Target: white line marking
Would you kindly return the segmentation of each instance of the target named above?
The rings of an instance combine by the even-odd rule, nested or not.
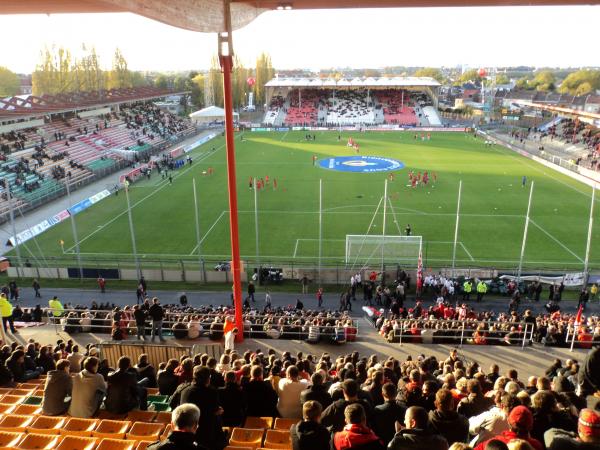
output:
[[[118,214],[110,220],[83,238],[79,240],[79,244],[85,241],[115,221],[119,218],[127,213],[127,208],[124,211]],[[165,184],[158,187],[148,195],[139,200],[131,206],[131,210],[132,209],[157,193],[169,184]],[[203,158],[198,160],[199,162],[205,159],[209,156],[215,153],[219,150],[225,146],[225,143],[213,152],[208,152]],[[192,166],[185,169],[181,175],[195,167]],[[74,249],[75,244],[66,250],[67,252]]]
[[[288,133],[288,131],[286,131],[280,140],[280,141],[284,141]]]
[[[542,227],[536,223],[533,219],[529,218],[530,222],[534,225],[554,241],[564,249],[576,258],[582,263],[585,261],[581,258],[571,250],[564,244],[562,242],[552,235]]]
[[[459,241],[460,244],[468,256],[471,260],[471,261],[475,261],[471,254],[463,243],[462,241]]]
[[[296,239],[295,247],[294,250],[293,254],[293,258],[297,258],[296,257],[298,246],[300,239]]]
[[[229,211],[225,210],[217,217],[217,218],[212,225],[207,231],[206,233],[201,240],[199,244],[203,244],[202,243],[217,224],[223,216],[225,213],[229,213]],[[191,257],[198,248],[198,243],[193,249],[190,254]]]

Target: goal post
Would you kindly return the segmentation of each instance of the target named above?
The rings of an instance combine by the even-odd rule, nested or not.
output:
[[[422,236],[380,235],[346,235],[345,259],[346,265],[359,265],[363,266],[375,263],[390,263],[417,266],[419,255],[422,249]]]

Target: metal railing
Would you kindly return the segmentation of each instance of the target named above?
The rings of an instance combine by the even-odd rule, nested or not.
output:
[[[414,343],[424,344],[429,342],[423,342],[424,331],[429,332],[424,336],[434,344],[442,343],[457,344],[460,348],[466,343],[476,345],[491,345],[504,343],[509,345],[516,346],[511,341],[516,342],[523,350],[527,343],[532,341],[534,328],[533,324],[521,322],[476,321],[435,319],[397,319],[392,321],[399,325],[390,330],[394,339],[398,339],[400,346],[408,340],[419,341]],[[481,334],[485,342],[475,342],[474,334],[482,325]],[[517,336],[509,337],[509,333],[516,333]],[[435,331],[442,331],[436,336]],[[511,331],[512,326],[515,330]]]

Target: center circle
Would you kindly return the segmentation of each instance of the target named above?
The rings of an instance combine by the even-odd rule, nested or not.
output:
[[[326,169],[344,172],[363,173],[368,173],[385,172],[397,170],[404,168],[404,164],[400,161],[391,158],[374,156],[360,156],[346,156],[325,158],[318,161],[319,167]]]

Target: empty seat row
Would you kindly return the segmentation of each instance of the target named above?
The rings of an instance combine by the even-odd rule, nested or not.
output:
[[[269,429],[273,428],[279,430],[289,430],[292,425],[298,422],[298,419],[275,418],[269,417],[258,417],[248,416],[245,421],[244,428],[250,428],[259,429],[257,428]]]
[[[282,430],[242,428],[233,428],[229,443],[230,446],[245,447],[254,450],[259,448],[263,448],[277,450],[291,450],[291,440],[289,430]]]
[[[0,447],[4,450],[50,450],[54,449],[59,450],[145,450],[152,441],[121,440],[108,438],[98,438],[74,436],[66,436],[39,434],[22,434],[14,432],[4,432],[0,431]]]

